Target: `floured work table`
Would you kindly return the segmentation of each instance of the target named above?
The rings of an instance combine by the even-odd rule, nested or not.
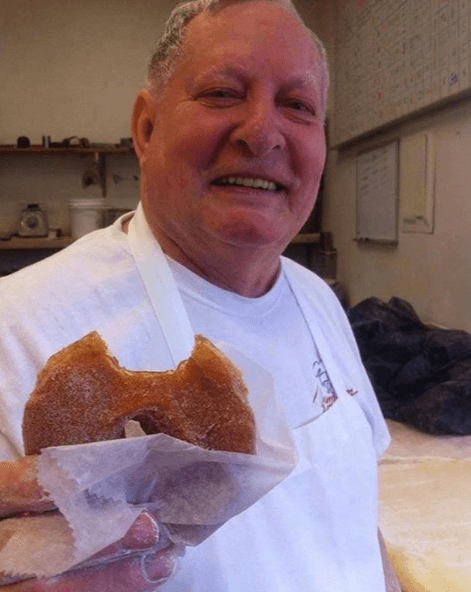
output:
[[[398,577],[404,592],[471,592],[471,436],[433,436],[388,419],[392,440],[392,444],[380,462],[380,527]]]

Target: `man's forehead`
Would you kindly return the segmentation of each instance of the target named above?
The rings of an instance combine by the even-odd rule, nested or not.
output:
[[[202,12],[192,19],[188,26],[187,33],[191,31],[193,35],[214,35],[214,31],[218,29],[221,25],[227,29],[232,29],[236,34],[239,27],[237,20],[242,20],[243,24],[250,24],[250,20],[257,20],[265,29],[270,28],[275,36],[292,26],[298,29],[298,36],[303,36],[307,34],[314,47],[316,46],[302,21],[281,2],[273,0],[247,0],[223,5],[216,13]]]
[[[232,78],[241,79],[250,78],[253,74],[253,62],[246,64],[240,62],[240,56],[235,54],[232,62],[230,55],[225,55],[223,63],[220,65],[216,63],[209,64],[207,69],[196,71],[192,73],[192,79],[198,84],[199,82],[215,80],[221,78]],[[295,89],[308,89],[311,87],[317,87],[319,82],[319,76],[316,60],[313,64],[312,69],[302,69],[298,72],[294,72],[284,80],[284,86]]]
[[[256,52],[258,43],[260,49],[273,46],[274,53],[284,51],[284,57],[291,56],[293,65],[299,62],[299,71],[293,73],[298,78],[292,83],[298,86],[308,84],[316,78],[319,63],[320,53],[309,31],[299,19],[277,2],[272,2],[265,0],[251,0],[226,7],[214,15],[203,12],[195,17],[189,24],[182,46],[181,57],[185,54],[201,58],[206,53],[211,52],[215,68],[229,69],[230,55],[234,56],[232,62],[236,65],[244,44],[248,41]],[[255,5],[257,11],[249,15],[243,14]],[[220,65],[216,64],[219,56],[224,56]],[[231,8],[238,11],[229,12]]]

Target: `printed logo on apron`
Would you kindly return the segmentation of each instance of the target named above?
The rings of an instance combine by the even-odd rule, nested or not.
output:
[[[338,396],[330,379],[328,373],[322,360],[318,357],[314,362],[312,367],[313,369],[315,384],[312,402],[317,408],[318,412],[315,418],[317,418],[327,411],[335,404],[338,399]],[[353,397],[358,394],[358,390],[351,388],[347,388],[345,393]]]
[[[314,395],[312,401],[317,408],[318,411],[317,418],[324,413],[334,405],[338,398],[323,362],[319,357],[313,364],[313,368],[315,384],[314,389]]]

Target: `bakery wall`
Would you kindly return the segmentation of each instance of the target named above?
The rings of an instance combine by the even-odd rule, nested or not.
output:
[[[337,278],[347,291],[352,305],[366,298],[374,296],[386,301],[395,295],[410,302],[424,322],[471,332],[471,276],[470,272],[471,246],[471,104],[468,97],[460,102],[392,126],[389,130],[361,142],[354,143],[347,149],[329,151],[326,175],[324,222],[332,232],[337,252]],[[403,140],[417,133],[428,133],[435,145],[434,231],[429,234],[403,233],[399,225],[398,243],[394,246],[368,245],[354,241],[356,230],[356,161],[358,153],[393,139]],[[400,186],[409,180],[403,171],[400,175]],[[340,9],[340,0],[336,1],[334,11]],[[399,213],[405,207],[400,200]],[[331,103],[331,116],[336,114]],[[411,153],[410,158],[420,157]]]
[[[0,35],[2,50],[0,67],[0,144],[16,144],[18,136],[27,136],[33,144],[40,144],[43,136],[50,136],[53,142],[74,136],[87,138],[92,143],[119,143],[122,138],[130,138],[130,114],[136,92],[144,85],[148,56],[174,2],[168,0],[16,0],[0,3]],[[59,228],[67,233],[69,229],[68,198],[99,197],[102,191],[96,182],[84,187],[83,175],[94,168],[93,157],[62,156],[58,157],[14,156],[0,155],[0,234],[8,233],[14,230],[21,209],[28,203],[39,203],[47,213],[50,228]],[[137,202],[139,169],[135,157],[114,156],[107,159],[108,203],[114,207],[133,208]]]
[[[471,276],[470,272],[471,246],[471,105],[468,103],[398,126],[390,133],[356,145],[347,151],[331,151],[327,176],[327,200],[330,210],[330,222],[335,244],[338,250],[337,269],[338,280],[347,288],[351,305],[373,295],[386,301],[395,295],[411,303],[423,321],[447,327],[471,331]],[[379,140],[397,137],[404,138],[421,131],[431,134],[435,145],[436,157],[434,230],[431,234],[399,233],[397,246],[366,245],[355,242],[356,198],[356,156],[359,150],[370,147]]]
[[[42,135],[51,135],[53,139],[61,139],[72,135],[85,136],[95,142],[113,142],[129,135],[129,113],[137,90],[144,84],[147,59],[154,41],[161,31],[165,17],[174,3],[169,0],[39,0],[16,0],[11,2],[0,3],[0,16],[4,58],[0,64],[0,76],[6,83],[0,89],[1,104],[0,125],[2,143],[13,143],[22,134],[29,136],[33,143],[40,142]]]

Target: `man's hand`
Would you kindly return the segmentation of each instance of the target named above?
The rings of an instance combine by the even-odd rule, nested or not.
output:
[[[173,546],[157,552],[152,550],[158,538],[158,530],[154,519],[150,514],[143,512],[123,538],[88,560],[79,567],[52,578],[30,579],[0,587],[0,590],[8,592],[151,592],[155,590],[171,576],[176,566],[177,556]]]
[[[38,456],[28,456],[15,461],[6,461],[0,462],[0,518],[27,512],[39,513],[54,509],[55,505],[47,497],[46,493],[40,486],[37,480],[37,470]]]
[[[177,554],[173,546],[157,552],[154,548],[159,537],[156,521],[149,513],[143,512],[137,519],[123,538],[100,552],[76,568],[55,577],[38,579],[34,578],[8,584],[8,578],[0,576],[0,590],[7,592],[152,592],[173,573],[176,566]],[[27,457],[16,462],[0,462],[0,516],[20,515],[26,513],[54,510],[54,504],[47,499],[36,478],[37,457]]]

